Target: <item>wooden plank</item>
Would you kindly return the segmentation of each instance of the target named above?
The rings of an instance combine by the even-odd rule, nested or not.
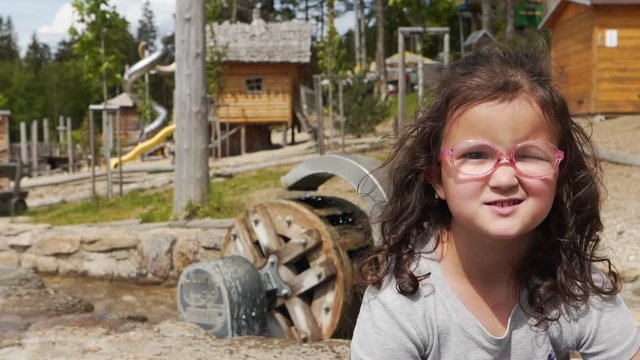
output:
[[[268,255],[274,253],[285,245],[283,240],[276,231],[273,224],[272,219],[264,204],[259,204],[252,208],[249,213],[250,219],[249,223],[257,237],[258,243],[262,250],[263,254]]]
[[[285,306],[299,334],[299,340],[306,341],[313,341],[322,340],[322,332],[308,304],[298,297],[290,297],[285,300]]]
[[[320,245],[322,241],[319,232],[315,229],[308,229],[299,236],[292,239],[282,247],[273,253],[277,255],[281,262],[285,264],[297,259],[304,254]]]
[[[309,268],[288,281],[288,284],[291,288],[293,296],[298,296],[310,289],[326,281],[331,277],[336,274],[336,270],[332,262],[325,257],[321,257]]]

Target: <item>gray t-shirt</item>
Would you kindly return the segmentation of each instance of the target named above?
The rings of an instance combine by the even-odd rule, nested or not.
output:
[[[580,352],[583,358],[596,360],[630,359],[640,347],[640,335],[629,310],[619,296],[605,298],[592,297],[587,305],[579,309],[563,306],[564,315],[545,330],[534,327],[534,321],[517,305],[510,315],[506,334],[502,337],[491,336],[456,297],[447,282],[438,263],[430,256],[423,255],[418,263],[416,274],[431,272],[431,277],[422,281],[419,291],[414,296],[406,297],[397,292],[394,280],[386,281],[379,290],[370,286],[365,293],[351,344],[351,359],[427,359],[431,360],[466,359],[536,359],[545,360],[568,359],[570,349]]]

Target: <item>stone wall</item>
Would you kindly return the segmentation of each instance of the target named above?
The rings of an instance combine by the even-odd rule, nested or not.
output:
[[[232,220],[223,220],[200,220],[153,224],[142,224],[132,221],[94,225],[62,226],[57,227],[44,224],[20,224],[4,223],[0,224],[0,266],[16,266],[33,269],[43,273],[67,275],[75,275],[131,281],[139,283],[161,283],[177,281],[180,273],[191,263],[220,257],[220,247]]]

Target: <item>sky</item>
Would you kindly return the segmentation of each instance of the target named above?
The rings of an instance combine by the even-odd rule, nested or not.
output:
[[[69,37],[68,30],[73,22],[73,13],[70,0],[0,0],[0,14],[4,18],[11,16],[18,38],[21,54],[24,54],[33,33],[35,32],[40,42],[48,43],[54,53],[59,41]],[[173,15],[175,11],[175,0],[150,0],[150,4],[155,17],[155,23],[158,29],[158,37],[174,31],[174,24]],[[117,11],[129,21],[131,32],[135,35],[142,10],[143,0],[111,0],[111,4],[115,6]],[[352,26],[354,20],[352,12],[336,20],[336,26],[339,32],[343,33]]]
[[[54,52],[58,41],[69,37],[68,30],[73,21],[72,0],[0,0],[0,14],[4,18],[11,16],[16,31],[18,35],[18,41],[22,55],[24,53],[33,33],[35,33],[40,41],[49,44]],[[150,0],[150,4],[155,17],[155,23],[158,29],[158,35],[161,36],[173,31],[173,14],[175,10],[175,0]],[[142,10],[143,0],[111,0],[111,4],[115,6],[117,11],[129,21],[131,32],[135,35]]]

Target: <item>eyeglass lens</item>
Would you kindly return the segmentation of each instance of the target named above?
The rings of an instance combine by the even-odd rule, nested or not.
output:
[[[454,167],[459,171],[468,175],[482,175],[491,171],[497,163],[499,154],[497,150],[489,144],[482,142],[469,141],[458,144],[454,147],[452,157]],[[550,144],[539,142],[534,142],[530,143],[526,143],[516,148],[514,152],[512,161],[515,166],[522,174],[535,177],[544,176],[554,172],[556,165],[556,148]]]

